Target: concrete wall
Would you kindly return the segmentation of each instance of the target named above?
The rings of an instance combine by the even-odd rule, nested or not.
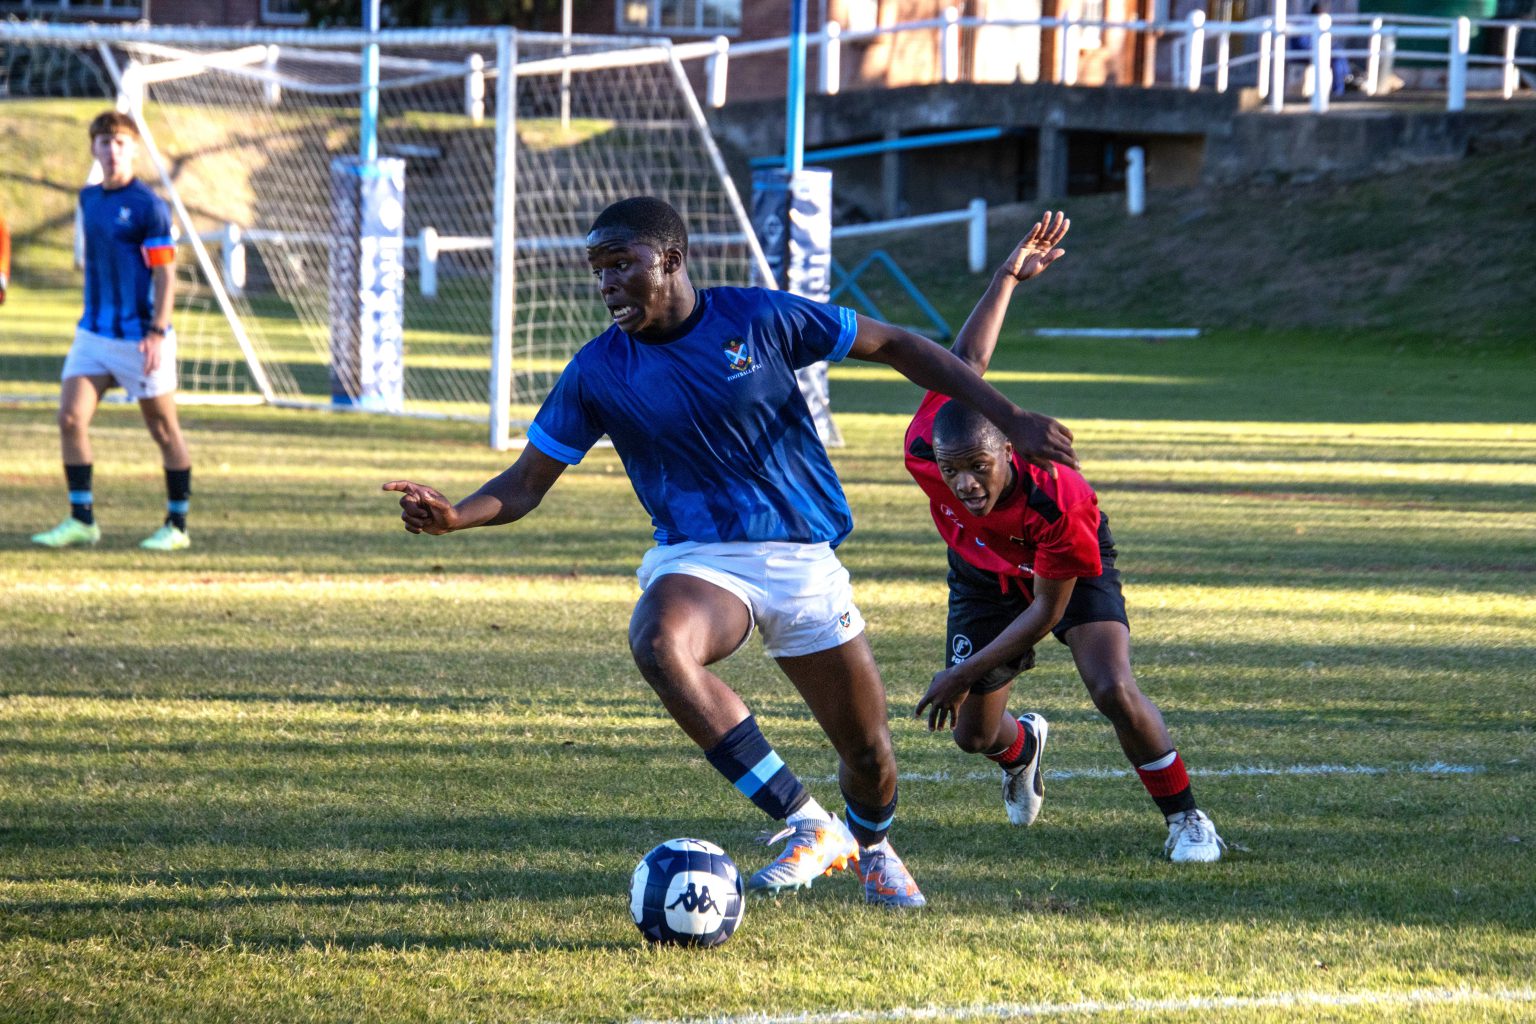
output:
[[[1359,178],[1399,170],[1408,166],[1458,159],[1474,153],[1536,147],[1536,108],[1529,103],[1510,103],[1457,113],[1428,110],[1377,110],[1321,115],[1301,114],[1277,116],[1253,112],[1235,118],[1228,129],[1209,135],[1202,179],[1213,184]]]
[[[1536,102],[1491,103],[1454,115],[1438,109],[1338,108],[1324,116],[1294,111],[1278,116],[1258,109],[1257,97],[1249,90],[1222,95],[1169,89],[1074,88],[1051,85],[987,85],[963,84],[854,92],[808,99],[806,126],[806,150],[970,128],[1001,127],[1007,133],[995,140],[828,162],[837,183],[839,214],[874,219],[957,208],[975,196],[997,203],[1056,198],[1085,191],[1117,189],[1125,148],[1138,144],[1147,151],[1150,187],[1361,177],[1493,149],[1536,148]],[[731,104],[710,114],[715,134],[732,158],[739,186],[748,191],[747,159],[783,152],[783,108],[779,101]]]

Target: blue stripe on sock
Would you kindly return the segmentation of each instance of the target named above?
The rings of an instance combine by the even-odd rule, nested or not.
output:
[[[744,796],[750,798],[760,790],[778,771],[784,767],[784,763],[777,753],[770,750],[768,754],[748,770],[746,774],[733,783]]]
[[[169,500],[167,503],[167,512],[184,515],[188,513],[190,505],[190,500],[182,499],[184,500]]]
[[[76,505],[89,505],[93,503],[93,492],[89,490],[79,491],[71,490],[68,495],[70,503]]]
[[[880,833],[889,830],[894,820],[894,813],[883,821],[878,823],[869,821],[855,813],[852,808],[845,805],[845,810],[847,818],[854,823],[872,832]]]

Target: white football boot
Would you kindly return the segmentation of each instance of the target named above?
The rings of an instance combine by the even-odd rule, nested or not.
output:
[[[1009,822],[1016,826],[1029,826],[1036,820],[1043,803],[1043,778],[1042,757],[1049,730],[1048,722],[1039,714],[1029,713],[1019,717],[1018,721],[1035,739],[1035,750],[1029,761],[1012,769],[1003,769],[1003,799]]]
[[[1195,862],[1215,862],[1220,860],[1226,845],[1219,835],[1210,819],[1201,810],[1195,809],[1188,812],[1173,815],[1168,817],[1169,835],[1165,845],[1165,852],[1171,861],[1180,863]]]
[[[846,869],[857,862],[859,850],[857,842],[843,822],[835,816],[801,820],[764,839],[765,844],[771,845],[781,840],[788,840],[782,853],[771,863],[751,876],[747,884],[748,890],[765,890],[775,892],[785,889],[809,888],[816,877]]]

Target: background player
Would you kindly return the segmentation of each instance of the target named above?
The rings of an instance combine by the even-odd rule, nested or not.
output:
[[[1067,646],[1097,708],[1112,722],[1120,743],[1169,826],[1165,850],[1173,861],[1218,861],[1223,845],[1208,817],[1196,807],[1188,776],[1156,706],[1139,690],[1130,666],[1129,629],[1108,521],[1087,481],[1070,466],[1048,470],[1021,460],[994,425],[965,406],[930,391],[906,433],[906,467],[929,498],[934,521],[949,547],[947,668],[936,674],[915,711],[920,718],[926,708],[931,731],[949,724],[960,749],[984,755],[1002,767],[1004,803],[1012,824],[1031,825],[1043,803],[1042,757],[1049,725],[1038,713],[1015,718],[1006,709],[1014,677],[1034,664],[1034,645],[1052,631]],[[999,270],[955,342],[954,352],[980,374],[986,372],[1014,286],[1045,271],[1065,251],[1058,248],[1071,222],[1047,212]]]
[[[4,304],[7,296],[11,267],[11,238],[8,227],[3,217],[0,215],[0,305]]]
[[[851,512],[794,378],[797,367],[851,356],[888,364],[924,387],[963,398],[1004,424],[1022,449],[1039,458],[1071,461],[1070,432],[1051,419],[1017,409],[949,352],[910,332],[783,292],[735,288],[694,289],[687,272],[687,232],[675,209],[655,198],[637,197],[612,205],[597,218],[587,238],[587,257],[614,326],[578,351],[537,414],[525,450],[513,466],[455,505],[431,488],[401,480],[383,486],[402,493],[402,518],[410,532],[435,534],[516,521],[533,510],[568,465],[575,464],[604,433],[611,437],[637,495],[652,519],[657,545],[645,555],[638,573],[643,592],[630,620],[629,643],[637,665],[674,719],[728,781],[785,829],[768,842],[788,840],[781,856],[750,879],[751,888],[774,890],[807,886],[821,874],[856,861],[869,903],[920,907],[925,898],[887,839],[897,804],[897,776],[883,688],[844,569],[832,551],[852,529]],[[847,824],[825,811],[770,746],[743,700],[707,667],[739,649],[757,626],[766,649],[793,683],[838,753]]]
[[[161,450],[167,490],[167,514],[162,526],[140,544],[146,549],[171,552],[191,545],[185,527],[190,495],[191,462],[179,424],[175,395],[177,386],[176,343],[170,324],[174,286],[175,247],[168,207],[133,174],[140,136],[131,117],[112,110],[95,118],[90,125],[91,152],[105,173],[103,183],[83,189],[79,197],[85,239],[84,311],[63,368],[58,420],[71,512],[56,527],[31,537],[38,544],[54,548],[97,543],[102,533],[94,518],[92,481],[93,459],[89,428],[103,393],[116,384],[137,400],[149,433]]]

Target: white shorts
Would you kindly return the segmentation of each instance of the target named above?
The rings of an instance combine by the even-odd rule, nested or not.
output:
[[[642,591],[664,575],[679,573],[703,579],[733,594],[747,606],[754,625],[761,629],[766,653],[775,658],[810,654],[840,646],[862,633],[866,622],[854,604],[849,575],[827,543],[807,544],[788,542],[686,542],[655,547],[646,553],[637,572]]]
[[[76,336],[66,358],[60,380],[81,376],[108,376],[135,400],[152,398],[175,392],[177,388],[177,349],[174,331],[167,331],[160,348],[161,361],[158,369],[151,375],[144,374],[144,358],[138,348],[139,342],[102,336],[84,328],[77,328]]]

